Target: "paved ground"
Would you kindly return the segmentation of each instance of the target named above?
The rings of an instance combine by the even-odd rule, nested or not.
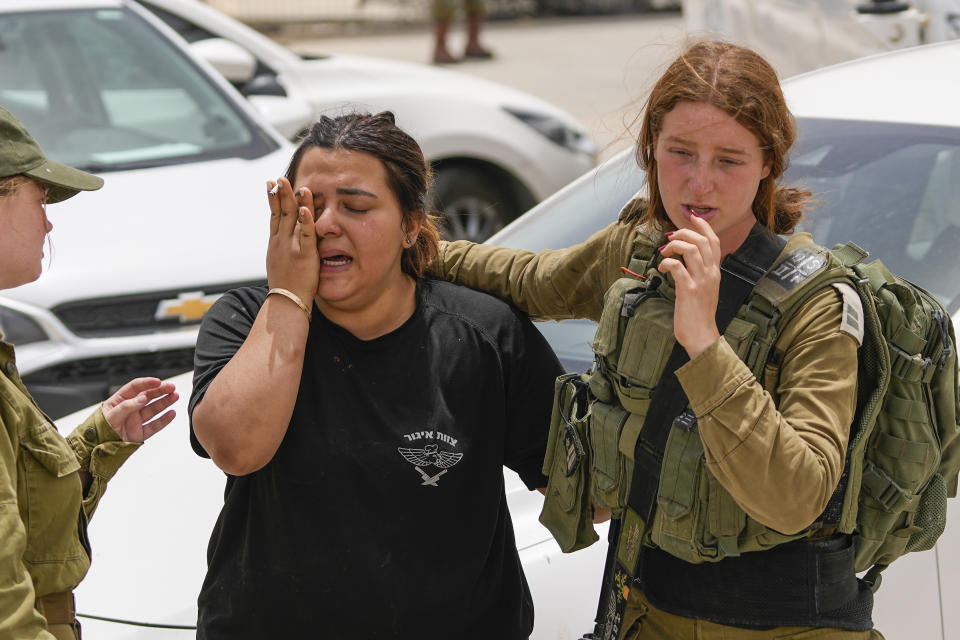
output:
[[[593,18],[520,19],[508,22],[490,22],[484,32],[484,42],[497,54],[493,61],[465,62],[452,66],[457,70],[520,88],[564,108],[585,125],[601,147],[601,160],[633,143],[629,129],[638,112],[646,91],[662,70],[664,64],[675,56],[682,43],[683,33],[681,15],[675,11]],[[302,35],[284,38],[284,43],[300,52],[361,54],[414,62],[427,62],[432,46],[430,33],[422,28],[394,33],[382,33],[344,37],[306,38]],[[452,33],[450,42],[453,52],[462,49],[464,37],[462,28]]]

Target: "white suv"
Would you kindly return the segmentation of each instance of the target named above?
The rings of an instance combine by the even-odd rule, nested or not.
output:
[[[162,20],[133,0],[5,0],[0,5],[0,103],[19,118],[51,158],[105,177],[105,188],[50,207],[54,253],[47,272],[38,282],[0,293],[0,329],[16,346],[21,373],[42,408],[55,418],[105,398],[112,387],[138,375],[170,376],[191,369],[197,323],[219,294],[238,285],[265,281],[266,212],[265,181],[283,174],[293,145],[270,124],[270,119],[302,129],[317,113],[354,109],[393,109],[400,125],[418,137],[439,170],[437,190],[461,235],[483,239],[508,219],[594,165],[593,144],[574,121],[560,111],[524,93],[458,74],[418,66],[343,57],[306,61],[209,8],[186,0],[152,0],[151,8],[195,41],[190,46]],[[194,37],[204,27],[235,38],[245,46],[239,57],[258,56],[244,87],[253,103],[243,98],[198,52],[224,66],[239,50],[221,37]]]
[[[346,106],[375,112],[388,109],[396,114],[399,125],[417,140],[435,171],[434,201],[443,214],[449,236],[482,241],[529,208],[594,166],[596,146],[585,130],[570,114],[526,92],[457,72],[422,65],[361,56],[343,55],[301,56],[198,0],[139,0],[188,41],[192,52],[211,63],[286,136],[293,137],[318,115],[338,113]]]
[[[265,235],[257,232],[263,211],[265,180],[282,174],[293,148],[216,74],[192,56],[173,33],[140,6],[125,0],[7,0],[0,7],[0,103],[18,117],[51,158],[105,177],[105,188],[50,207],[53,250],[47,272],[39,281],[0,293],[0,323],[6,340],[15,343],[23,378],[43,408],[56,417],[102,399],[111,387],[137,375],[171,375],[191,368],[197,321],[213,298],[238,283],[264,281]]]

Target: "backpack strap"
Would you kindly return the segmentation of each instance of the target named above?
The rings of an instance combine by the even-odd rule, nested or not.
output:
[[[644,274],[654,260],[660,256],[657,250],[659,245],[663,244],[666,240],[664,236],[649,225],[637,225],[631,256],[625,269],[636,274]]]
[[[877,379],[875,385],[864,387],[858,383],[858,404],[857,415],[852,425],[841,478],[825,509],[813,525],[845,532],[854,531],[857,501],[847,495],[849,485],[874,498],[883,508],[871,511],[873,522],[878,529],[888,530],[902,513],[917,511],[919,500],[902,489],[890,476],[864,456],[864,448],[872,431],[877,412],[882,409],[894,415],[909,415],[925,411],[925,403],[885,396],[886,382],[891,374],[911,383],[929,382],[937,368],[932,360],[911,356],[921,350],[921,338],[905,326],[896,339],[888,341],[890,349],[860,357],[861,376]],[[814,245],[790,251],[781,262],[771,270],[771,276],[758,285],[749,306],[763,311],[760,318],[771,317],[772,330],[767,338],[771,346],[796,310],[823,288],[843,282],[851,285],[863,303],[863,329],[867,334],[862,345],[883,343],[885,339],[870,296],[886,286],[891,278],[885,268],[863,264],[869,253],[851,242],[828,251]],[[928,447],[882,434],[873,445],[880,450],[895,453],[895,457],[911,460],[928,456]],[[876,591],[887,563],[875,563],[862,580]],[[806,274],[792,273],[790,265],[798,266]],[[768,361],[776,363],[779,354],[771,353]],[[821,256],[818,264],[813,255]],[[756,323],[748,314],[747,320]],[[868,508],[861,504],[859,510]]]
[[[611,521],[608,554],[594,638],[606,640],[616,640],[619,636],[630,585],[640,573],[644,532],[651,521],[654,513],[661,466],[668,436],[673,425],[690,430],[696,422],[694,414],[687,409],[688,400],[675,374],[676,370],[690,359],[678,341],[674,347],[658,383],[636,445],[634,470],[623,518]],[[756,284],[766,273],[784,247],[785,241],[756,222],[740,249],[725,258],[721,265],[721,278],[716,322],[721,335],[747,298]]]

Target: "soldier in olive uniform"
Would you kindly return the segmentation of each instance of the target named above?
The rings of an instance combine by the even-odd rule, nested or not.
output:
[[[480,34],[486,14],[484,0],[431,0],[431,15],[433,22],[434,43],[433,64],[447,64],[454,63],[467,59],[489,59],[493,57],[492,53],[480,44]],[[467,18],[467,40],[464,51],[463,58],[459,58],[450,53],[447,44],[447,35],[452,21],[458,8],[461,3]]]
[[[79,637],[72,592],[90,567],[90,550],[85,527],[112,476],[138,446],[169,423],[175,415],[170,411],[164,412],[177,398],[173,385],[154,378],[138,378],[126,384],[64,440],[31,398],[18,374],[12,345],[3,340],[0,326],[0,638],[15,640],[75,640]],[[36,280],[41,273],[44,241],[52,226],[46,216],[45,206],[71,197],[81,190],[95,190],[102,186],[102,179],[49,160],[19,122],[6,110],[0,107],[0,289],[12,288]]]
[[[728,256],[738,255],[757,237],[774,244],[773,259],[802,254],[818,261],[826,252],[803,233],[792,234],[811,193],[778,185],[796,132],[774,70],[755,52],[726,43],[706,41],[689,45],[658,81],[648,98],[637,149],[637,161],[647,173],[649,195],[627,204],[616,222],[575,247],[532,253],[459,241],[443,245],[436,274],[496,294],[541,319],[589,318],[600,323],[594,346],[598,362],[589,388],[598,398],[591,406],[592,429],[613,414],[612,472],[600,474],[603,443],[591,442],[590,477],[594,505],[611,508],[622,539],[611,539],[611,545],[643,557],[638,574],[616,584],[626,606],[600,613],[622,638],[804,638],[881,639],[871,622],[872,592],[855,578],[850,540],[818,522],[839,483],[856,403],[860,300],[849,286],[825,286],[799,305],[772,347],[773,356],[760,380],[742,361],[740,347],[751,343],[739,323],[721,331],[717,323]],[[669,373],[666,361],[676,343],[685,363],[674,371],[691,414],[683,446],[666,452],[654,495],[655,512],[645,529],[631,529],[625,515],[631,475],[621,465],[633,466],[632,454],[656,387]],[[562,470],[550,476],[544,520],[567,489]],[[590,528],[571,532],[570,550],[589,544],[596,536]],[[562,465],[576,460],[575,450],[557,457]],[[794,261],[794,270],[803,274],[803,261]]]

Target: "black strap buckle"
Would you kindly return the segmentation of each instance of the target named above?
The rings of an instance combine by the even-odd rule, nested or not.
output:
[[[566,411],[561,400],[563,393],[558,394],[558,408],[559,414],[564,423],[564,447],[566,455],[565,470],[565,477],[573,475],[577,470],[585,454],[585,448],[581,436],[572,421],[584,419],[589,409],[590,395],[589,384],[578,377],[572,377],[563,384],[573,385],[574,391],[571,396]]]

